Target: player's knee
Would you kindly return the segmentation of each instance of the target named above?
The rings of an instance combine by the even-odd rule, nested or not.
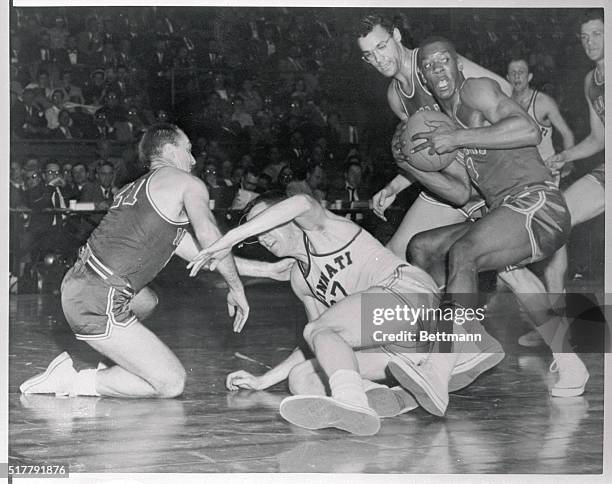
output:
[[[449,264],[453,267],[459,267],[476,265],[479,252],[476,242],[467,238],[459,238],[451,247],[449,251]]]
[[[423,269],[427,269],[431,262],[431,242],[427,236],[421,233],[413,236],[409,243],[408,243],[405,256],[407,261],[414,265]]]
[[[305,365],[306,362],[295,366],[290,371],[288,377],[288,384],[291,395],[308,394],[312,392],[309,390],[310,386],[309,382],[313,374],[310,365]]]
[[[170,372],[154,384],[156,393],[159,398],[174,398],[179,396],[183,393],[186,381],[186,373],[183,367]]]

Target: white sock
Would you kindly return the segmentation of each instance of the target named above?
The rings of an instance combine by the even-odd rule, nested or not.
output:
[[[386,385],[374,382],[370,380],[364,379],[362,379],[362,384],[364,392],[377,388],[390,388]]]
[[[73,396],[81,395],[82,396],[101,396],[96,390],[96,377],[97,369],[86,369],[78,372],[74,381],[70,395]]]
[[[353,370],[340,369],[333,373],[329,378],[329,382],[333,398],[362,407],[369,408],[367,398],[362,383],[362,379],[359,373]]]

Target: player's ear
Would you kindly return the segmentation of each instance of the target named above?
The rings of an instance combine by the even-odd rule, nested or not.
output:
[[[528,82],[531,82],[533,78],[533,74],[531,73],[529,73],[528,76]]]
[[[398,28],[394,27],[392,35],[395,41],[399,43],[401,42],[402,37],[401,33]]]
[[[460,72],[464,71],[463,70],[463,64],[460,58],[458,56],[457,58],[457,67]]]

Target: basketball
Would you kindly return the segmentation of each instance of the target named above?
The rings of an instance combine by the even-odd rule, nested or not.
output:
[[[440,154],[435,153],[431,156],[429,153],[430,148],[414,153],[410,153],[412,149],[427,140],[420,139],[415,141],[410,140],[415,133],[432,131],[434,129],[426,125],[426,122],[435,121],[443,121],[454,124],[452,120],[446,115],[437,111],[423,110],[409,117],[404,131],[400,139],[406,143],[402,147],[402,153],[410,158],[409,163],[413,167],[422,171],[429,172],[439,171],[447,167],[455,159],[456,151],[448,153]]]

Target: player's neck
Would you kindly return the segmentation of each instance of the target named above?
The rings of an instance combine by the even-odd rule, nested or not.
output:
[[[400,68],[398,72],[394,77],[398,80],[403,88],[408,91],[412,90],[412,83],[413,71],[412,67],[413,61],[413,56],[416,52],[403,46],[400,53]]]
[[[512,99],[519,103],[525,109],[528,105],[530,100],[533,93],[533,89],[528,85],[526,88],[520,91],[513,90],[512,95]]]

